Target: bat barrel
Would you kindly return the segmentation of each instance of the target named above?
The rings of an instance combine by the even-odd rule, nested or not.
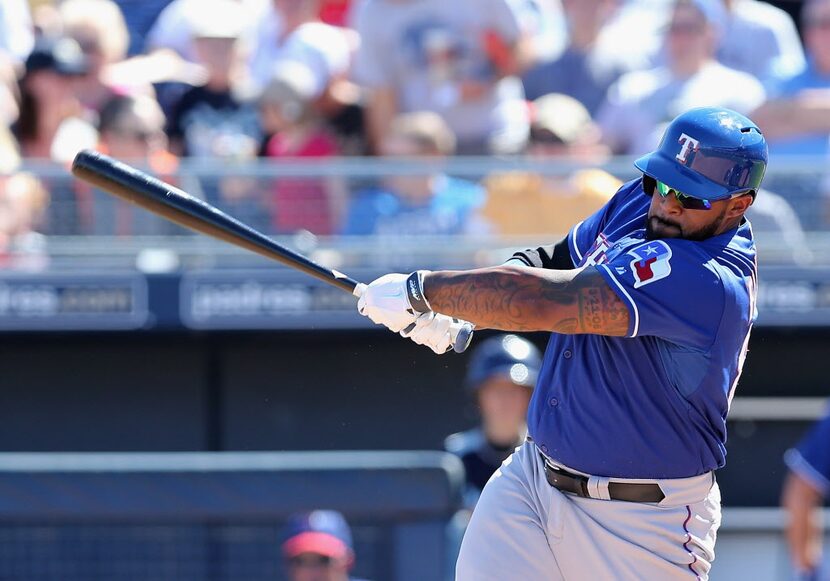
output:
[[[207,203],[189,194],[148,174],[103,154],[90,150],[85,150],[78,153],[73,161],[72,174],[109,193],[190,229],[228,242],[285,264],[359,297],[365,289],[365,285],[337,271],[323,267],[302,255],[282,246],[263,234]],[[465,323],[452,329],[455,350],[460,353],[467,348],[473,333],[472,325]]]
[[[265,235],[205,202],[148,174],[96,151],[86,150],[77,153],[72,166],[72,174],[112,194],[190,229],[221,239],[292,267],[351,293],[355,292],[358,282],[341,273],[318,264],[304,256],[280,245]]]

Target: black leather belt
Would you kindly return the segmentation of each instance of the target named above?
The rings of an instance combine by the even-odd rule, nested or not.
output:
[[[615,500],[633,502],[645,502],[656,503],[662,501],[666,496],[657,484],[651,483],[632,483],[608,482],[608,490],[610,499]],[[588,491],[588,477],[571,473],[560,468],[551,466],[546,460],[544,456],[541,456],[545,469],[545,473],[549,484],[562,491],[586,498],[593,498]]]

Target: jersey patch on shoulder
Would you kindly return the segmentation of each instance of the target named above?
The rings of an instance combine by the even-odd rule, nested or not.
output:
[[[638,246],[626,253],[634,257],[630,264],[633,276],[635,280],[634,288],[638,288],[669,276],[671,269],[670,261],[672,254],[670,247],[664,242],[659,240],[654,240]]]

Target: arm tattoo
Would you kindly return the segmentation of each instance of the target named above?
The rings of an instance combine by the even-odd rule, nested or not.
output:
[[[430,304],[435,311],[472,322],[480,327],[504,330],[523,331],[545,330],[571,334],[598,334],[610,336],[624,336],[628,331],[629,315],[628,308],[594,268],[564,271],[508,266],[467,271],[440,271],[427,274],[424,281],[424,291]]]

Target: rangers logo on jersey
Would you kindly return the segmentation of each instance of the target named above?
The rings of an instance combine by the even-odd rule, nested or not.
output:
[[[603,264],[608,262],[606,255],[612,244],[604,234],[600,233],[591,247],[586,254],[581,266],[586,264],[591,265]]]
[[[629,251],[628,254],[636,258],[629,263],[635,280],[634,288],[638,288],[669,276],[671,271],[670,260],[672,253],[670,247],[664,242],[657,239],[646,244],[641,245]]]

